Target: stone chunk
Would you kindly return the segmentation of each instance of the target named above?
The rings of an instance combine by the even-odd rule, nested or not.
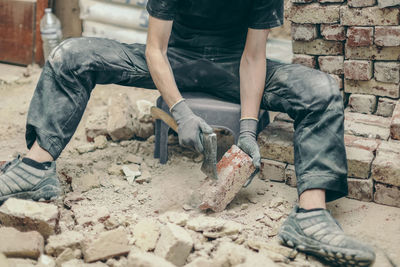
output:
[[[135,245],[144,251],[150,251],[155,249],[160,233],[160,230],[159,225],[155,220],[151,219],[143,219],[138,222],[134,227],[133,231],[133,235],[136,240]]]
[[[125,255],[129,254],[130,248],[128,245],[128,241],[126,232],[122,227],[117,229],[101,233],[94,237],[88,237],[83,243],[83,250],[82,250],[85,262],[89,262],[88,263],[107,259]]]
[[[107,144],[107,139],[105,135],[100,135],[94,138],[94,145],[96,149],[103,149],[107,147],[108,143]]]
[[[362,201],[373,201],[373,183],[372,179],[365,179],[367,180],[361,179],[357,179],[349,178],[347,179],[348,183],[348,191],[349,189],[348,197],[354,199],[356,199]]]
[[[260,149],[260,153],[262,158],[293,164],[294,164],[294,159],[293,138],[294,132],[293,123],[286,122],[282,121],[275,121],[270,124],[259,134],[258,138],[258,142]]]
[[[74,231],[67,231],[65,232],[64,232],[59,235],[53,235],[48,238],[47,244],[45,248],[46,254],[56,257],[62,253],[66,248],[69,248],[73,250],[78,249],[80,249],[81,245],[81,243],[84,239],[84,237],[82,233]]]
[[[339,10],[337,6],[331,5],[321,5],[317,3],[314,3],[309,5],[294,5],[290,8],[288,17],[290,21],[295,23],[304,24],[308,23],[313,24],[318,24],[325,23],[330,24],[339,22],[340,17]]]
[[[219,212],[225,209],[226,207],[233,199],[250,177],[255,174],[255,168],[250,157],[234,144],[224,155],[217,165],[218,180],[209,179],[201,188],[202,199],[202,203],[199,208],[203,210],[211,209],[216,212]]]
[[[367,81],[358,81],[345,79],[344,84],[344,89],[346,93],[353,93],[366,94],[380,96],[385,96],[393,98],[399,98],[400,89],[398,84],[392,84],[379,82],[374,79]]]
[[[400,83],[400,62],[375,62],[374,67],[374,75],[376,80],[379,81],[389,83]]]
[[[69,248],[67,248],[56,258],[56,262],[55,260],[57,266],[61,266],[64,262],[67,262],[76,258],[75,257],[73,250]]]
[[[391,138],[396,140],[400,140],[400,102],[397,102],[397,103],[393,112],[392,119],[391,118],[390,128]]]
[[[396,105],[397,101],[389,98],[380,97],[378,101],[378,103],[377,110],[375,114],[379,116],[387,117],[391,117],[393,113],[393,111]]]
[[[0,253],[3,253],[5,256],[10,257],[25,258],[38,259],[44,248],[44,240],[42,236],[38,232],[34,231],[28,232],[21,232],[13,228],[9,227],[2,227],[0,230],[0,240],[3,240],[0,243]]]
[[[344,26],[342,26],[339,24],[321,24],[320,31],[321,31],[321,35],[325,38],[323,39],[334,41],[342,41],[346,40],[346,35]]]
[[[400,26],[379,26],[375,27],[375,44],[378,46],[400,46]]]
[[[378,148],[375,159],[372,164],[372,173],[371,177],[376,181],[382,183],[392,185],[399,187],[400,185],[400,164],[399,166],[400,158],[400,143],[396,142],[383,142]]]
[[[94,138],[101,135],[108,135],[107,128],[108,114],[108,110],[106,106],[95,106],[97,107],[93,107],[90,111],[87,119],[85,125],[86,139],[90,142],[94,141]]]
[[[375,187],[374,202],[381,204],[398,207],[400,208],[400,188],[398,187],[385,185],[383,184],[375,183]]]
[[[169,223],[163,227],[160,238],[157,244],[155,251],[155,255],[162,257],[169,261],[178,266],[183,266],[192,249],[194,243],[191,237],[187,231],[180,227]]]
[[[341,24],[347,26],[367,26],[374,25],[378,26],[389,25],[399,25],[399,18],[400,10],[393,8],[388,8],[382,9],[377,6],[362,8],[352,8],[346,5],[342,5],[340,8],[340,12]]]
[[[175,265],[162,258],[150,253],[147,253],[139,251],[131,251],[128,257],[128,266],[145,267],[174,267]]]
[[[102,207],[85,206],[77,205],[73,205],[71,209],[73,211],[76,223],[84,227],[93,226],[96,224],[101,223],[105,221],[110,217],[110,213],[108,209],[106,207],[100,206]]]
[[[242,231],[242,225],[233,221],[229,221],[217,218],[202,216],[201,216],[191,219],[187,223],[187,228],[194,231],[198,232],[202,232],[204,236],[211,238],[218,238],[226,236],[238,234]]]
[[[261,168],[260,170],[262,179],[267,180],[280,182],[284,182],[285,180],[285,169],[287,165],[286,163],[279,162],[274,160],[262,159],[261,162]]]
[[[100,187],[100,180],[99,178],[100,174],[98,173],[87,173],[81,177],[76,177],[75,175],[72,179],[71,186],[73,191],[76,192],[86,192],[94,188],[96,188]]]
[[[293,44],[293,53],[297,54],[320,55],[342,55],[343,53],[343,43],[341,42],[334,41],[330,41],[323,39],[315,39],[315,40],[307,42],[303,41],[294,41]]]
[[[373,71],[372,69],[373,65],[371,61],[357,60],[347,60],[345,61],[344,62],[344,76],[346,79],[367,81],[372,79]]]
[[[127,140],[131,139],[134,135],[135,131],[134,122],[135,117],[134,110],[128,96],[124,94],[113,96],[113,97],[109,99],[108,106],[108,116],[107,131],[108,133],[114,141],[121,140]]]
[[[13,227],[21,231],[37,231],[46,239],[58,230],[59,214],[57,206],[50,204],[30,201],[26,200],[10,198],[0,207],[0,225]]]
[[[354,112],[362,113],[367,114],[371,114],[375,112],[377,105],[377,100],[376,96],[372,95],[356,94],[351,94],[349,100],[348,106],[351,111]]]
[[[362,114],[350,112],[345,112],[345,120],[344,124],[345,130],[345,134],[349,134],[362,137],[374,138],[378,139],[387,140],[390,135],[390,119],[378,116]]]
[[[343,70],[344,58],[343,56],[320,56],[318,59],[320,70],[327,73],[341,75],[339,74],[343,74]]]

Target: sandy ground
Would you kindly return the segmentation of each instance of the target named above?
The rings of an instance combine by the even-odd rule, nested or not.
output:
[[[77,132],[58,162],[58,170],[66,196],[72,192],[71,180],[81,178],[91,171],[100,174],[100,186],[85,193],[83,203],[88,206],[105,206],[115,214],[123,214],[142,217],[154,217],[167,211],[178,211],[196,215],[202,213],[194,207],[198,204],[197,191],[204,177],[200,170],[199,155],[180,148],[176,143],[176,138],[171,137],[169,148],[170,159],[166,165],[161,165],[152,156],[154,145],[151,138],[148,142],[134,141],[119,143],[110,143],[107,149],[79,155],[74,148],[86,142],[83,127],[85,115]],[[377,255],[375,266],[392,266],[384,255],[385,252],[395,263],[400,264],[399,246],[400,242],[400,209],[386,206],[352,200],[346,198],[328,204],[329,209],[342,225],[346,232],[372,245],[376,249]],[[0,64],[0,160],[10,160],[18,153],[26,153],[24,138],[24,127],[30,100],[41,70],[33,67],[28,78],[22,76],[27,72],[26,68]],[[271,199],[282,198],[288,203],[289,208],[294,205],[297,197],[296,190],[285,185],[261,180],[257,177],[249,187],[242,190],[223,213],[207,215],[236,221],[245,224],[246,239],[260,239],[267,242],[273,238],[269,229],[259,222],[258,219]],[[151,183],[129,185],[123,177],[108,174],[107,170],[114,164],[122,162],[129,153],[142,156],[152,175]],[[158,97],[158,92],[139,89],[109,85],[107,86],[98,86],[94,91],[88,106],[88,110],[95,105],[104,105],[111,94],[126,92],[132,100],[145,99],[153,101]],[[321,266],[314,260],[309,258],[309,266]],[[67,219],[63,227],[69,228]],[[229,141],[225,141],[225,147],[229,145]],[[65,215],[70,211],[65,210]]]

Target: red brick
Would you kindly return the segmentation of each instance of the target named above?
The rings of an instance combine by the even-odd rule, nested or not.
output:
[[[340,75],[344,73],[343,71],[344,57],[342,56],[320,56],[318,59],[320,70],[327,73]]]
[[[374,6],[376,4],[376,0],[348,0],[348,6],[353,7],[363,7]]]
[[[316,57],[314,56],[299,54],[294,54],[293,56],[292,63],[295,64],[300,64],[311,68],[315,68],[316,66]]]
[[[351,47],[346,44],[345,49],[346,60],[347,59],[357,59],[380,60],[391,60],[393,61],[400,60],[400,46],[394,47],[379,47],[375,45],[374,45],[367,47]]]
[[[353,112],[355,112],[367,114],[371,114],[375,112],[377,105],[377,97],[373,95],[357,94],[352,94],[350,97],[348,105],[349,109]]]
[[[365,179],[369,177],[372,161],[374,159],[374,155],[372,151],[369,151],[369,150],[362,147],[352,146],[346,146],[346,151],[348,167],[348,176],[350,177],[354,177],[361,178]]]
[[[347,31],[347,45],[351,47],[364,46],[369,46],[373,44],[373,32],[374,28],[372,27],[349,27]]]
[[[322,55],[342,55],[343,53],[343,44],[342,42],[334,41],[328,41],[324,39],[315,39],[315,40],[307,42],[303,41],[294,41],[293,44],[293,52],[296,54]]]
[[[279,162],[274,160],[262,159],[261,162],[261,166],[260,173],[261,179],[266,180],[281,182],[285,182],[285,169],[287,165],[286,163]]]
[[[345,27],[338,24],[321,24],[320,31],[321,31],[321,35],[327,40],[338,41],[344,41],[346,38]]]
[[[373,201],[373,188],[374,188],[372,179],[366,179],[368,180],[361,179],[357,179],[349,178],[347,179],[348,183],[348,189],[349,193],[348,194],[348,198],[356,199],[362,201]]]
[[[318,3],[313,3],[308,5],[294,5],[290,8],[288,17],[290,21],[296,23],[305,24],[309,23],[310,24],[318,24],[325,23],[329,24],[334,23],[338,23],[340,18],[340,12],[336,5],[321,5]]]
[[[394,98],[399,98],[399,93],[400,89],[398,84],[392,84],[380,82],[373,79],[366,81],[359,81],[344,79],[344,88],[346,93],[352,93],[369,94],[379,96],[384,96]]]
[[[353,60],[346,60],[348,61],[344,61],[344,75],[345,79],[366,81],[371,79],[372,77],[372,66],[373,66],[371,61]]]
[[[388,117],[392,117],[393,111],[396,105],[397,101],[389,98],[381,97],[380,97],[378,101],[378,105],[377,110],[375,114],[379,116]]]
[[[400,46],[400,26],[379,26],[375,27],[375,44],[378,46]]]
[[[400,140],[400,102],[397,102],[397,103],[393,112],[390,129],[391,131],[391,138],[396,140]]]
[[[375,187],[374,202],[381,204],[398,207],[400,207],[400,188],[398,187],[385,185],[383,184],[375,183]]]
[[[342,76],[344,75],[340,75],[330,74],[330,76],[334,78],[339,88],[339,89],[343,89],[343,78]]]
[[[345,134],[358,136],[363,137],[376,139],[387,140],[390,136],[390,120],[391,119],[373,115],[369,115],[351,112],[346,111],[345,114],[344,129],[345,127]]]
[[[285,183],[288,185],[292,187],[297,187],[297,179],[294,165],[288,165],[285,170]]]
[[[216,212],[223,211],[228,204],[230,203],[246,182],[251,174],[255,171],[255,168],[250,157],[234,144],[224,155],[222,159],[217,163],[218,181],[212,180],[202,188],[203,196],[203,202],[199,207],[204,210],[211,209]]]
[[[375,153],[378,147],[381,143],[382,141],[378,139],[374,139],[362,137],[351,135],[345,134],[344,136],[344,140],[346,147],[354,147],[370,151],[371,152]]]
[[[353,8],[346,5],[340,6],[340,12],[341,24],[347,26],[368,26],[375,25],[379,26],[394,25],[399,25],[400,15],[400,10],[395,8],[384,8],[382,9],[376,6],[363,8]]]
[[[371,176],[374,180],[378,182],[395,186],[400,186],[400,143],[394,141],[386,142],[381,143],[378,148],[375,159],[372,164],[372,172]]]
[[[292,23],[291,28],[291,35],[293,40],[302,41],[309,41],[313,40],[317,38],[317,26],[314,24],[300,24]]]
[[[389,83],[400,83],[400,62],[375,62],[374,67],[374,75],[376,80],[379,81]]]

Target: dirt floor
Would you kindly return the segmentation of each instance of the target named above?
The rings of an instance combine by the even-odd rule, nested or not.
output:
[[[196,208],[198,201],[197,191],[205,177],[200,171],[201,159],[197,154],[178,147],[176,137],[171,136],[169,147],[169,162],[165,165],[161,165],[153,158],[154,138],[144,141],[131,140],[118,143],[109,141],[106,149],[80,154],[75,149],[87,142],[84,133],[85,115],[77,132],[58,162],[58,172],[62,182],[65,196],[73,197],[75,191],[82,197],[81,205],[87,207],[106,207],[116,219],[122,216],[133,218],[158,217],[168,211],[178,211],[193,217],[203,213]],[[377,255],[375,266],[394,266],[389,263],[385,254],[391,258],[394,263],[400,264],[399,246],[400,242],[400,209],[386,206],[346,199],[342,199],[329,204],[328,207],[341,224],[346,232],[371,245],[376,249]],[[224,212],[218,214],[208,213],[207,216],[216,217],[241,223],[244,227],[242,233],[231,240],[237,243],[247,244],[251,241],[273,242],[276,238],[276,231],[284,219],[277,219],[271,227],[263,218],[272,200],[281,199],[283,204],[278,210],[285,216],[296,202],[296,190],[285,185],[261,180],[257,176],[249,187],[242,190]],[[24,68],[0,64],[0,160],[10,160],[18,153],[26,153],[24,138],[24,127],[30,100],[40,73],[39,68]],[[111,167],[123,163],[128,156],[133,154],[143,157],[146,168],[150,171],[152,180],[148,183],[130,185],[123,176],[112,174]],[[89,103],[88,110],[97,105],[106,105],[108,96],[121,92],[126,92],[132,100],[145,99],[154,102],[158,95],[156,91],[122,87],[114,85],[96,86]],[[62,207],[61,230],[72,229],[85,232],[89,230],[78,225],[71,219],[71,210],[60,201],[58,206]],[[296,260],[278,263],[283,266],[322,266],[313,258],[299,254]],[[209,254],[205,248],[198,248],[189,256],[189,260]],[[94,173],[97,180],[88,186],[84,180],[89,173]],[[232,139],[226,138],[224,147],[228,146]],[[79,192],[81,183],[87,192]],[[215,240],[209,244],[216,245]]]

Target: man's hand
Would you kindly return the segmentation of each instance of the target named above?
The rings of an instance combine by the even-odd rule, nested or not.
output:
[[[187,105],[183,99],[171,108],[171,112],[178,125],[178,129],[179,145],[187,147],[193,149],[198,152],[202,153],[204,149],[203,144],[203,133],[210,134],[213,132],[213,129],[201,118],[195,115]]]
[[[260,168],[261,162],[260,164],[261,158],[259,148],[259,147],[256,140],[256,134],[258,122],[256,119],[251,119],[245,118],[247,119],[242,119],[240,122],[240,134],[237,146],[241,149],[251,157],[252,157],[254,166],[258,169]]]

